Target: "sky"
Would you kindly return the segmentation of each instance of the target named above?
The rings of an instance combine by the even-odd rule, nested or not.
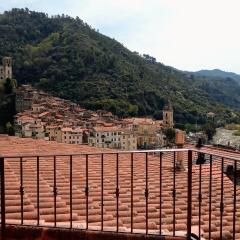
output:
[[[117,40],[132,51],[136,51],[142,54],[146,53],[157,58],[158,61],[182,70],[195,71],[203,69],[213,69],[218,68],[227,71],[232,71],[240,74],[240,33],[239,29],[240,17],[239,11],[240,7],[240,0],[0,0],[0,12],[14,8],[23,8],[27,7],[31,10],[47,12],[50,16],[63,13],[73,17],[77,16],[102,33],[111,37]]]

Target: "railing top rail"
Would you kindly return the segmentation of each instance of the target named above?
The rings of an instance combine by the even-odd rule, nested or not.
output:
[[[226,155],[228,154],[228,152],[225,154],[221,154],[213,153],[209,152],[212,150],[206,151],[207,150],[193,149],[188,149],[191,150],[194,152],[206,154],[221,158],[224,158],[229,160],[238,161],[240,162],[240,155],[239,153],[239,158],[234,157]]]
[[[148,150],[143,150],[125,151],[114,151],[108,150],[110,151],[94,152],[83,152],[65,153],[59,153],[41,154],[0,154],[0,158],[16,158],[25,157],[23,158],[29,157],[27,158],[36,157],[50,157],[54,156],[58,157],[75,156],[81,156],[90,155],[88,156],[95,155],[103,155],[101,154],[107,155],[122,154],[141,153],[157,153],[176,152],[185,152],[190,150],[191,149],[184,148],[178,149],[180,148],[173,149],[175,148],[171,149],[166,149]]]
[[[107,155],[121,154],[142,153],[159,153],[180,152],[184,152],[193,151],[193,152],[206,154],[221,158],[225,158],[231,160],[240,162],[240,155],[239,158],[230,156],[223,154],[211,153],[210,151],[192,148],[173,148],[171,149],[165,149],[149,150],[145,150],[125,151],[112,151],[94,152],[88,153],[90,152],[85,152],[65,153],[60,153],[40,154],[0,154],[0,158],[26,158],[47,157],[51,157],[55,156],[57,157],[78,156],[87,156],[85,155],[92,156],[97,156],[97,155],[101,156],[102,154]]]

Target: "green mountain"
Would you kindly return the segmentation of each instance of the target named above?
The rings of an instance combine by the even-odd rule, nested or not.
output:
[[[20,84],[30,83],[54,95],[75,101],[85,107],[92,109],[107,109],[120,116],[144,116],[149,115],[159,118],[164,104],[168,99],[172,101],[175,112],[175,121],[179,123],[194,122],[204,123],[206,117],[206,113],[211,111],[217,113],[218,121],[238,121],[240,114],[240,86],[232,79],[228,80],[222,79],[199,77],[179,71],[175,69],[156,62],[154,58],[146,54],[142,56],[135,52],[131,52],[118,42],[98,32],[78,18],[74,19],[65,15],[50,17],[46,14],[30,11],[26,9],[13,9],[0,15],[0,56],[12,56],[14,60],[14,75]]]
[[[231,78],[239,82],[240,84],[240,75],[236,74],[237,73],[223,71],[219,69],[214,69],[212,70],[202,70],[192,73],[193,74],[196,76],[208,77],[221,78]]]

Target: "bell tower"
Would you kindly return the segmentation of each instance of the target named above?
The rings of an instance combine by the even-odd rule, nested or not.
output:
[[[3,66],[4,79],[10,78],[11,80],[12,76],[12,58],[10,57],[4,57],[2,62]]]
[[[168,103],[164,106],[163,111],[163,128],[165,129],[169,128],[173,128],[174,124],[173,119],[173,109],[172,105],[170,101],[168,101]]]

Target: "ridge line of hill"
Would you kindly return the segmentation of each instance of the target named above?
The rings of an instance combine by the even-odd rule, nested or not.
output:
[[[20,84],[29,83],[56,96],[71,100],[93,110],[100,109],[110,111],[114,114],[122,117],[131,116],[152,116],[157,119],[161,118],[161,110],[168,99],[174,104],[175,120],[178,124],[197,123],[203,124],[206,120],[206,113],[211,112],[216,113],[216,120],[218,124],[240,121],[240,86],[234,79],[227,79],[189,75],[175,69],[156,62],[154,58],[146,54],[142,56],[135,52],[131,52],[116,41],[96,31],[81,20],[62,15],[51,17],[44,13],[35,12],[27,9],[13,9],[0,14],[0,31],[4,34],[0,34],[0,56],[11,56],[14,61],[14,75]]]

